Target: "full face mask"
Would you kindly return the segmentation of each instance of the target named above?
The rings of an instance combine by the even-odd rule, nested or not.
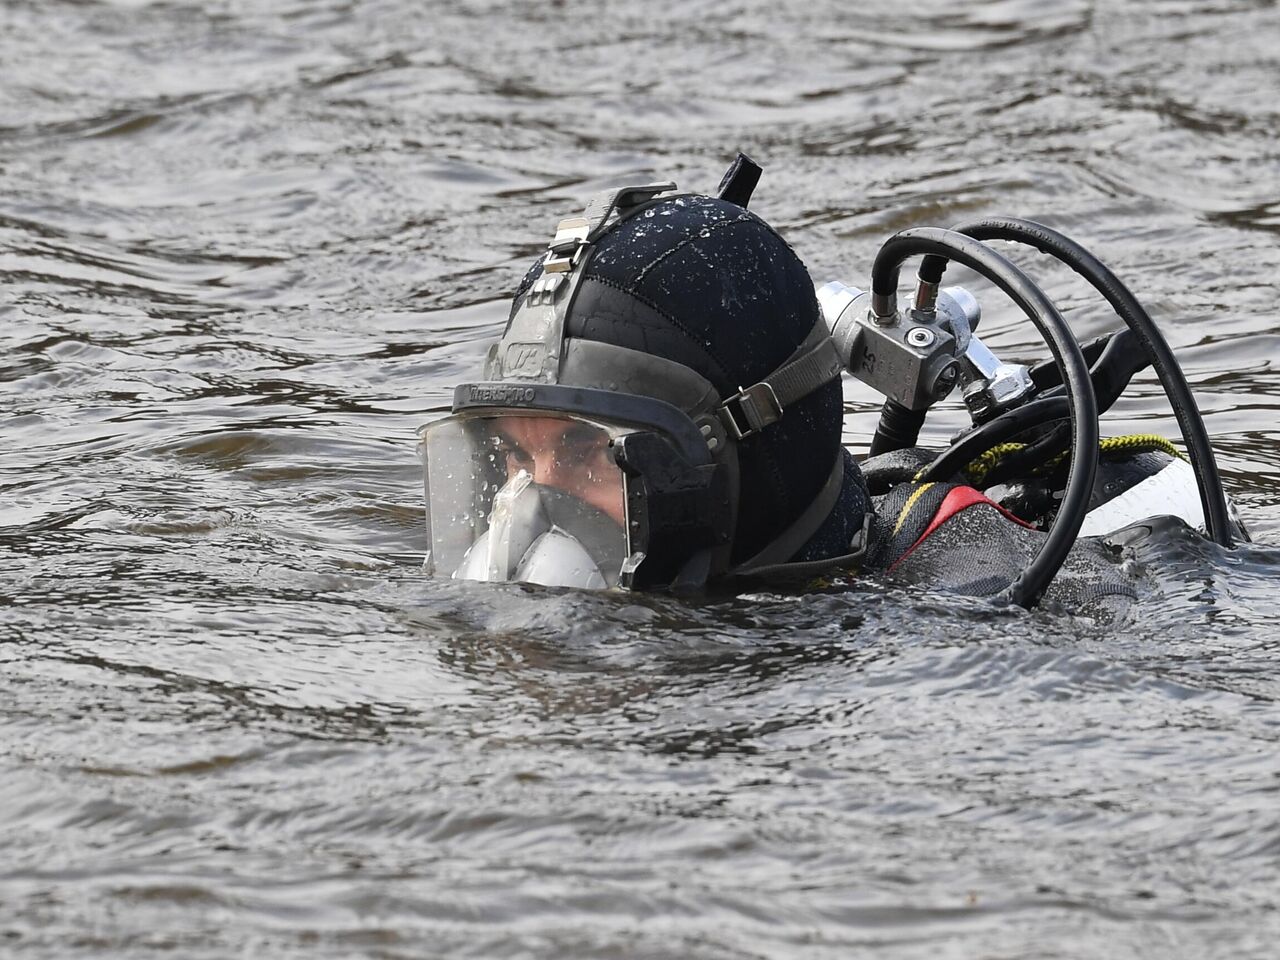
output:
[[[710,548],[725,520],[715,510],[728,494],[700,439],[682,433],[680,420],[642,398],[591,397],[591,391],[565,397],[559,388],[539,385],[508,396],[539,406],[469,407],[465,397],[455,404],[458,414],[421,430],[431,551],[429,563],[432,572],[461,579],[522,582],[591,588],[635,585],[642,564],[646,575],[661,568],[674,580],[676,556],[660,542]],[[584,406],[632,408],[632,421],[571,413],[557,405],[576,402]]]
[[[804,505],[789,522],[766,518],[781,528],[744,556],[734,556],[740,502],[744,496],[743,446],[781,420],[786,409],[840,376],[841,363],[815,303],[807,335],[790,333],[783,362],[762,378],[726,392],[690,366],[649,350],[566,334],[566,327],[598,240],[627,221],[681,202],[672,182],[617,189],[595,197],[581,216],[562,219],[534,278],[518,301],[501,341],[489,351],[484,380],[456,387],[451,416],[420,429],[431,551],[426,566],[435,575],[488,581],[508,580],[581,587],[693,587],[727,573],[745,572],[788,561],[827,517],[839,495],[844,469],[839,446],[838,399],[832,441],[823,452],[817,488],[798,493]],[[753,168],[744,157],[726,177],[720,194],[745,207]],[[757,217],[748,224],[799,263]],[[813,288],[800,265],[805,293]],[[750,332],[745,318],[736,338]]]

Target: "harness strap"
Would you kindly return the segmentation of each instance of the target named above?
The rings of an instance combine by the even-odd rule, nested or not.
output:
[[[759,432],[782,418],[785,408],[839,376],[844,366],[823,319],[819,319],[805,339],[787,360],[764,379],[728,398],[718,407],[716,413],[730,435],[737,441]]]
[[[831,513],[843,487],[844,473],[844,458],[842,450],[835,458],[835,465],[824,485],[807,509],[777,537],[756,554],[733,570],[733,574],[750,574],[760,568],[786,562],[802,548]]]
[[[756,567],[746,571],[736,571],[730,575],[736,578],[774,581],[778,578],[797,579],[809,579],[818,575],[838,570],[856,573],[863,566],[872,543],[872,534],[874,519],[874,513],[865,513],[861,525],[854,535],[849,545],[851,551],[839,556],[810,561],[788,562]]]

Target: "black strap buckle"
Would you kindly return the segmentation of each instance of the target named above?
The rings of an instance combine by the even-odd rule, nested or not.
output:
[[[747,388],[740,388],[740,392],[724,401],[717,410],[720,419],[734,440],[741,440],[758,432],[782,418],[783,408],[772,385],[766,380]]]

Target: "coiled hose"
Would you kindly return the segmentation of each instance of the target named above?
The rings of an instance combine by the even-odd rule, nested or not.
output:
[[[1023,572],[995,599],[1029,608],[1036,604],[1064,562],[1087,513],[1099,459],[1099,432],[1097,407],[1089,371],[1077,341],[1051,300],[1010,261],[975,238],[941,228],[913,228],[894,235],[880,248],[872,268],[872,301],[891,302],[896,295],[902,263],[911,256],[924,255],[939,278],[948,260],[962,263],[987,277],[1017,304],[1036,326],[1054,358],[1066,393],[1065,400],[1072,423],[1072,445],[1068,475],[1062,503],[1040,550]]]
[[[1098,291],[1133,332],[1156,373],[1177,419],[1196,477],[1208,535],[1219,545],[1232,546],[1231,522],[1217,464],[1204,422],[1184,374],[1166,340],[1139,301],[1105,264],[1079,244],[1055,230],[1037,222],[1017,218],[993,217],[964,223],[953,228],[957,232],[981,241],[998,239],[1022,243],[1052,256],[1072,269]],[[940,280],[946,265],[945,256],[925,256],[918,272],[922,280]]]

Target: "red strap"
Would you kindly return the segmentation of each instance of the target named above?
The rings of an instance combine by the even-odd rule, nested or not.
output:
[[[1032,530],[1036,529],[1033,525],[1022,520],[972,487],[968,486],[957,486],[948,492],[928,526],[915,543],[888,568],[892,570],[905,559],[946,522],[967,508],[978,505],[986,505],[994,508],[1011,521]]]

